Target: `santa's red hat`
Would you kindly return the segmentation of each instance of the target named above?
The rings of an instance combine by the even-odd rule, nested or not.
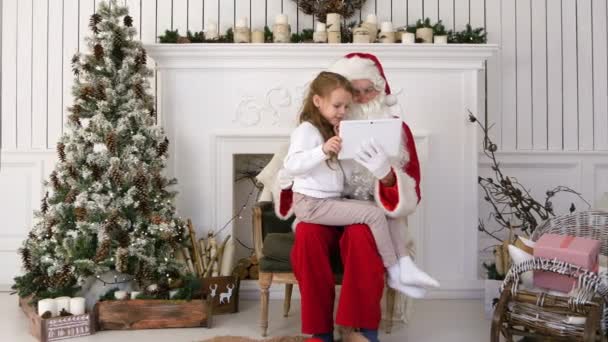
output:
[[[380,90],[383,89],[386,95],[385,100],[385,104],[389,106],[395,105],[397,102],[397,98],[392,94],[381,64],[377,57],[373,54],[356,52],[354,53],[349,53],[329,67],[328,71],[340,74],[350,80],[355,80],[366,79],[372,81],[376,89]]]

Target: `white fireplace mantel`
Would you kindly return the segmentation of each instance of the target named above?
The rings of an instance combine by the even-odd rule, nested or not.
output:
[[[382,63],[393,93],[397,96],[404,120],[408,123],[414,132],[422,169],[422,200],[415,214],[409,218],[411,231],[417,242],[417,262],[442,282],[441,290],[432,294],[436,297],[451,298],[481,297],[482,284],[478,276],[477,218],[478,130],[467,119],[467,110],[484,117],[484,61],[497,51],[496,45],[431,45],[279,44],[164,44],[145,46],[159,71],[159,102],[160,124],[165,128],[170,140],[169,172],[178,179],[177,207],[181,216],[192,218],[199,233],[222,226],[234,214],[236,207],[233,197],[233,154],[274,153],[293,129],[305,89],[314,76],[342,56],[351,52],[368,52],[376,55]],[[229,225],[224,234],[251,234],[232,230]]]
[[[445,45],[423,44],[408,45],[398,44],[334,44],[189,44],[156,44],[146,46],[147,50],[158,64],[157,69],[228,69],[237,68],[248,69],[271,68],[276,69],[317,68],[318,64],[327,65],[338,56],[355,51],[362,52],[371,52],[381,57],[384,68],[427,69],[483,69],[485,60],[497,51],[497,45],[489,44],[449,44]]]

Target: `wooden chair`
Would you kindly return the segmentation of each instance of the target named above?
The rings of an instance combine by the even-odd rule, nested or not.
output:
[[[606,274],[597,274],[585,271],[576,266],[553,260],[535,258],[514,266],[508,272],[504,282],[501,296],[494,312],[491,330],[491,342],[499,342],[501,333],[509,341],[513,341],[513,336],[525,336],[542,339],[544,341],[606,341],[608,290]],[[550,233],[593,238],[601,241],[600,253],[608,256],[608,212],[590,211],[565,215],[552,218],[539,225],[532,236],[532,240],[537,241],[543,234]],[[519,289],[519,277],[522,273],[537,270],[555,272],[575,278],[582,279],[582,283],[588,285],[588,296],[556,296]],[[583,316],[587,318],[583,326],[564,325],[558,318],[565,316]]]
[[[259,262],[259,279],[261,308],[260,317],[261,335],[267,337],[268,323],[269,289],[272,283],[285,284],[285,295],[283,309],[284,318],[288,316],[290,308],[293,285],[297,283],[290,261],[290,252],[294,242],[294,235],[291,228],[293,218],[284,222],[274,214],[274,207],[272,202],[258,202],[253,209],[253,239],[255,252]],[[387,292],[387,309],[388,319],[385,329],[388,334],[392,331],[392,316],[394,309],[395,291],[389,288]],[[341,283],[341,268],[339,252],[336,252],[333,266],[336,277],[336,284]]]

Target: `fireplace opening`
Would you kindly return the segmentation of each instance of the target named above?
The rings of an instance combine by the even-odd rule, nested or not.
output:
[[[260,172],[269,162],[273,155],[271,154],[233,154],[234,168],[233,173],[234,177],[233,196],[233,214],[234,219],[233,232],[235,240],[235,261],[245,258],[250,257],[253,252],[252,211],[253,206],[259,199],[263,186],[255,178]]]

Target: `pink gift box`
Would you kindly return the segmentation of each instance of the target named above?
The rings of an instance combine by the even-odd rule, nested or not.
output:
[[[600,241],[593,239],[553,234],[543,234],[534,247],[534,256],[549,259],[557,259],[592,271],[597,272],[599,266],[598,262],[598,258],[600,247]],[[576,285],[576,279],[563,275],[551,272],[534,271],[534,286],[551,289],[567,293]]]

